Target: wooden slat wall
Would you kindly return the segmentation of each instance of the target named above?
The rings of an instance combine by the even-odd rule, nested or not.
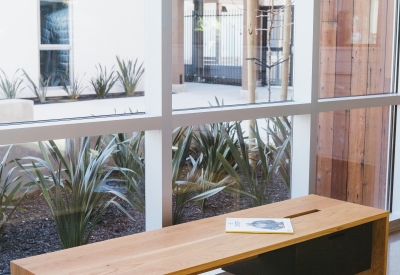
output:
[[[353,12],[353,5],[352,1],[348,1],[338,0],[337,44],[336,53],[337,51],[337,58],[335,76],[335,97],[345,96],[349,96],[351,92],[352,52]],[[347,178],[348,162],[349,144],[348,142],[349,134],[350,112],[343,110],[334,113],[334,123],[333,127],[334,131],[333,149],[332,156],[332,182],[334,183],[332,186],[332,197],[337,199],[346,200],[347,196]]]
[[[323,0],[321,7],[320,87],[319,98],[386,93],[390,92],[392,29],[393,31],[393,0]],[[317,194],[380,208],[384,208],[385,204],[387,172],[389,107],[378,107],[377,108],[346,110],[334,112],[321,113],[319,117],[318,139],[317,180]],[[378,15],[376,34],[372,31],[374,14]]]
[[[320,97],[334,97],[335,80],[336,48],[337,4],[335,0],[331,1],[327,0],[322,1],[321,26],[321,37],[320,66]],[[326,123],[320,124],[318,128],[318,151],[317,164],[319,168],[317,176],[317,188],[320,192],[320,194],[329,197],[331,196],[332,158],[325,156],[330,156],[332,153],[333,139],[333,113],[322,113],[319,118]]]

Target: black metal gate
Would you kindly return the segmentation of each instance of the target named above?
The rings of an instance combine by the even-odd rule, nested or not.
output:
[[[215,11],[205,11],[200,16],[194,11],[185,13],[185,45],[184,49],[185,61],[185,82],[198,82],[213,83],[233,85],[241,85],[242,73],[243,51],[243,11],[227,11],[218,16]]]
[[[213,10],[211,11],[203,11],[202,15],[198,14],[194,11],[186,11],[184,25],[184,53],[185,75],[185,82],[200,82],[233,85],[242,85],[243,43],[243,35],[245,35],[243,17],[243,11],[239,10],[229,10],[220,14]],[[272,30],[271,47],[272,63],[278,63],[282,60],[283,50],[283,27],[279,27]],[[261,63],[267,64],[268,57],[268,48],[267,35],[266,31],[261,31],[262,37],[260,51]],[[280,86],[282,82],[282,62],[272,68],[271,85]],[[261,65],[260,74],[259,78],[262,86],[267,86],[268,71],[266,66]],[[290,52],[290,59],[284,62],[289,62],[289,85],[292,86],[292,67],[293,27],[292,30]],[[274,26],[283,26],[283,12],[275,16]],[[261,24],[263,29],[267,29],[269,24],[267,17],[263,17]],[[270,8],[262,6],[260,10],[267,10]],[[292,23],[293,21],[293,6],[292,8]]]

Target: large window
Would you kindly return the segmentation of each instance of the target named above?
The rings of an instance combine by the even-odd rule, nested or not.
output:
[[[393,54],[393,1],[374,1],[365,2],[355,1],[346,1],[335,3],[324,0],[321,4],[320,70],[318,97],[323,98],[359,96],[393,93],[392,84],[393,70],[392,66]],[[388,207],[387,201],[390,182],[388,175],[388,160],[391,153],[391,114],[394,108],[386,107],[341,109],[333,112],[320,112],[318,120],[317,193],[328,196],[384,209]]]
[[[139,57],[138,64],[145,60],[146,75],[139,89],[147,94],[133,103],[130,97],[115,100],[97,101],[102,103],[94,107],[94,103],[77,102],[52,108],[47,104],[35,106],[35,119],[46,120],[33,123],[0,124],[0,145],[21,144],[43,140],[74,138],[144,131],[145,149],[145,215],[146,231],[173,224],[174,197],[187,177],[186,172],[173,185],[173,157],[180,143],[174,144],[173,129],[193,126],[193,131],[199,133],[196,125],[206,125],[207,130],[214,124],[241,121],[247,138],[251,132],[250,127],[256,121],[266,123],[261,128],[273,127],[272,118],[289,118],[291,133],[289,158],[285,159],[290,176],[289,189],[280,183],[270,185],[270,200],[292,198],[315,193],[391,210],[391,220],[400,218],[400,139],[397,128],[400,124],[397,106],[400,102],[393,70],[398,64],[398,55],[393,44],[393,33],[397,33],[398,19],[394,11],[398,9],[393,0],[369,1],[327,1],[311,0],[295,2],[293,41],[293,66],[287,69],[293,72],[293,86],[297,90],[282,100],[260,100],[255,104],[248,104],[247,95],[244,104],[238,104],[243,87],[218,83],[186,82],[186,91],[180,90],[185,83],[184,27],[185,13],[182,1],[169,0],[137,1],[120,0],[74,1],[73,7],[68,5],[69,18],[73,18],[74,71],[84,78],[85,86],[90,86],[89,80],[96,75],[96,66],[117,67],[116,55],[126,58]],[[22,66],[30,74],[41,67],[37,52],[37,44],[43,56],[49,56],[48,73],[61,64],[72,63],[71,53],[68,62],[63,52],[73,44],[70,31],[68,44],[46,44],[38,41],[37,30],[39,19],[27,16],[38,7],[31,0],[10,1],[6,9],[0,8],[0,38],[5,43],[0,43],[0,65],[9,76]],[[191,24],[196,23],[200,30],[203,25],[203,39],[209,39],[190,43],[196,46],[207,44],[211,56],[203,56],[203,69],[217,59],[224,61],[222,47],[230,33],[223,29],[234,25],[218,21],[221,27],[209,18],[195,21],[192,17]],[[226,196],[217,193],[215,203],[205,204],[210,210],[209,214],[220,214],[226,199],[232,205],[231,210],[238,210],[243,196]],[[247,9],[241,5],[212,5],[217,10],[209,17],[227,17],[233,9]],[[11,10],[21,10],[30,24],[20,24],[19,19],[7,14]],[[43,15],[62,11],[62,1],[54,2],[51,9],[44,11]],[[187,157],[182,158],[184,170],[193,166]],[[279,198],[273,191],[281,187],[286,193]],[[183,221],[204,217],[200,215],[190,217],[183,215]],[[193,151],[191,156],[197,161],[200,151]],[[19,7],[21,1],[27,5],[29,12]],[[272,135],[265,134],[265,143],[272,140]],[[243,54],[242,64],[250,63]],[[197,93],[190,98],[190,88]],[[123,91],[121,85],[112,92]],[[91,88],[84,92],[95,94]],[[255,146],[254,142],[248,142],[249,147]],[[49,3],[39,1],[44,6]],[[232,41],[242,41],[235,37]],[[263,96],[259,89],[259,99]]]
[[[70,6],[69,1],[40,1],[40,74],[43,79],[49,79],[49,87],[56,86],[61,86],[63,79],[69,79],[71,70],[70,59],[72,47],[70,35],[71,25]]]
[[[243,3],[203,3],[203,1],[193,1],[194,5],[188,1],[184,1],[185,5],[175,3],[173,22],[174,27],[172,56],[173,60],[172,80],[173,84],[173,109],[203,108],[218,104],[231,105],[289,101],[293,99],[293,20],[292,5],[285,6],[281,2],[275,6],[271,7],[265,2],[254,8],[254,13],[249,13]]]

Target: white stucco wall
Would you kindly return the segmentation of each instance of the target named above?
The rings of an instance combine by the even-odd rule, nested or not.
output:
[[[114,69],[118,70],[115,56],[119,55],[122,59],[139,57],[140,64],[144,59],[144,0],[85,0],[83,1],[72,1],[72,43],[73,49],[70,59],[72,71],[81,75],[86,73],[83,84],[91,88],[89,80],[96,75],[95,66],[100,62],[109,72],[114,64]],[[0,0],[0,68],[4,70],[10,78],[18,68],[23,68],[33,80],[38,79],[39,73],[39,5],[37,0]],[[62,90],[51,88],[48,92],[48,96],[59,95],[67,95]],[[32,92],[27,88],[22,92],[20,97],[34,97]],[[142,80],[137,90],[144,91],[144,81]],[[124,90],[119,84],[112,92]],[[18,74],[22,76],[22,71]]]
[[[88,82],[96,73],[95,65],[100,62],[104,68],[106,65],[108,72],[114,64],[117,71],[118,66],[116,60],[116,54],[122,58],[139,58],[140,64],[144,59],[144,0],[86,0],[84,1],[74,1],[73,8],[73,39],[74,55],[73,60],[75,73],[82,75],[86,73],[85,77]],[[137,90],[144,91],[144,81],[141,82]],[[123,91],[122,87],[117,87],[112,91]]]
[[[4,70],[4,71],[10,79],[18,68],[22,68],[29,74],[32,79],[38,79],[39,71],[38,28],[38,10],[37,1],[29,0],[0,0],[0,69]],[[31,95],[30,91],[26,88],[20,96]],[[22,75],[22,70],[20,70],[16,75]]]

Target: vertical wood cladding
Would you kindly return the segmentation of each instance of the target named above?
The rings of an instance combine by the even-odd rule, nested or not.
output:
[[[323,0],[321,7],[320,75],[319,90],[319,97],[324,98],[390,93],[392,30],[393,32],[393,0]],[[319,114],[317,170],[317,194],[370,206],[384,208],[386,192],[389,118],[389,107],[376,107],[376,108],[344,110]]]

